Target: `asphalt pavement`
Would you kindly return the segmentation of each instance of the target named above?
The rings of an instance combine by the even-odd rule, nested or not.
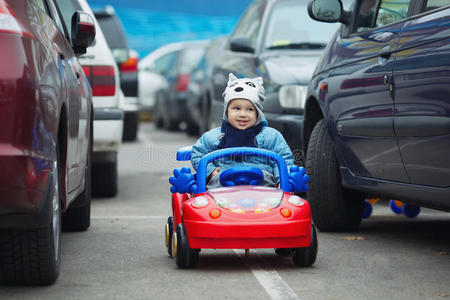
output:
[[[92,224],[88,231],[77,233],[62,233],[62,264],[60,277],[54,285],[46,287],[15,287],[0,285],[0,299],[260,299],[424,299],[450,299],[450,213],[426,209],[416,218],[412,219],[391,213],[386,201],[375,204],[372,217],[363,221],[360,231],[344,233],[318,233],[319,250],[316,262],[311,268],[299,268],[294,266],[290,258],[280,258],[274,254],[273,249],[253,250],[246,257],[243,250],[201,250],[198,268],[188,270],[178,269],[173,259],[168,256],[164,242],[164,227],[167,217],[172,213],[168,179],[174,167],[188,166],[188,162],[175,162],[175,155],[177,148],[195,143],[195,139],[180,132],[169,132],[155,129],[152,123],[142,123],[137,143],[123,143],[119,155],[119,195],[115,198],[94,198],[92,204]]]

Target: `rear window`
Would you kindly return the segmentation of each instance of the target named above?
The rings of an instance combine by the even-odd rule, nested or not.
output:
[[[121,23],[119,19],[113,15],[98,13],[94,13],[110,48],[128,48],[126,37]]]

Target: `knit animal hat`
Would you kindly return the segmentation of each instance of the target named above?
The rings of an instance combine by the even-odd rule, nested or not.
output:
[[[227,114],[227,109],[229,104],[231,100],[238,99],[245,99],[251,101],[255,107],[257,111],[258,115],[255,125],[259,124],[261,121],[265,119],[263,112],[263,102],[265,98],[265,91],[263,85],[263,79],[259,77],[251,79],[247,78],[242,78],[238,79],[234,74],[230,73],[228,82],[224,92],[223,91],[224,103],[224,108],[223,119],[228,121]]]

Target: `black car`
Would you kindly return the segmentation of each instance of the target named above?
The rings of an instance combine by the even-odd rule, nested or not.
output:
[[[359,228],[365,195],[377,195],[402,201],[408,204],[450,211],[450,6],[448,1],[428,0],[394,0],[390,1],[356,0],[349,11],[343,10],[341,0],[314,0],[308,5],[311,18],[325,22],[341,22],[342,26],[330,42],[314,74],[309,87],[305,108],[304,133],[304,146],[307,151],[306,169],[311,178],[307,198],[310,203],[315,224],[321,230],[346,230]]]
[[[186,103],[188,95],[188,88],[191,81],[192,72],[202,57],[209,41],[187,41],[181,43],[181,48],[173,52],[170,56],[169,68],[162,75],[166,77],[167,83],[168,84],[156,91],[156,98],[154,118],[157,127],[163,127],[168,130],[177,130],[182,122],[189,122],[189,115],[186,111],[187,107]]]
[[[294,154],[297,163],[301,163],[303,157],[302,153],[301,138],[304,102],[308,84],[316,64],[327,43],[338,26],[331,26],[312,21],[307,14],[307,2],[295,0],[257,0],[252,2],[240,20],[226,44],[224,50],[220,52],[212,70],[212,81],[213,87],[211,95],[210,128],[220,126],[223,112],[223,99],[222,94],[226,86],[229,72],[239,77],[247,77],[252,78],[262,76],[267,97],[264,103],[264,111],[270,127],[274,127],[282,133]]]
[[[138,63],[139,57],[136,51],[129,48],[127,38],[121,22],[113,7],[109,5],[101,10],[94,10],[94,14],[103,32],[109,46],[118,65],[120,73],[120,86],[125,98],[124,99],[123,108],[125,113],[124,116],[123,141],[132,141],[136,140],[139,122],[138,84]]]

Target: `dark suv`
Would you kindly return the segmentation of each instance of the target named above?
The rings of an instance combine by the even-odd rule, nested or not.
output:
[[[342,26],[331,40],[315,71],[307,93],[303,137],[307,154],[306,167],[311,179],[307,198],[310,203],[315,224],[322,230],[345,230],[358,228],[363,210],[363,198],[368,195],[378,195],[400,200],[409,204],[450,211],[450,6],[448,1],[436,0],[356,0],[349,11],[343,11],[341,0],[312,0],[308,8],[311,18],[325,22],[341,22]]]
[[[3,281],[14,284],[25,284],[44,285],[53,283],[59,275],[61,259],[61,229],[84,231],[90,226],[90,210],[91,204],[90,181],[93,125],[92,91],[77,57],[84,53],[95,37],[94,19],[89,15],[75,9],[67,0],[43,0],[39,1],[23,0],[0,0],[0,165],[2,169],[0,173],[0,271]],[[70,23],[66,23],[68,14]]]

